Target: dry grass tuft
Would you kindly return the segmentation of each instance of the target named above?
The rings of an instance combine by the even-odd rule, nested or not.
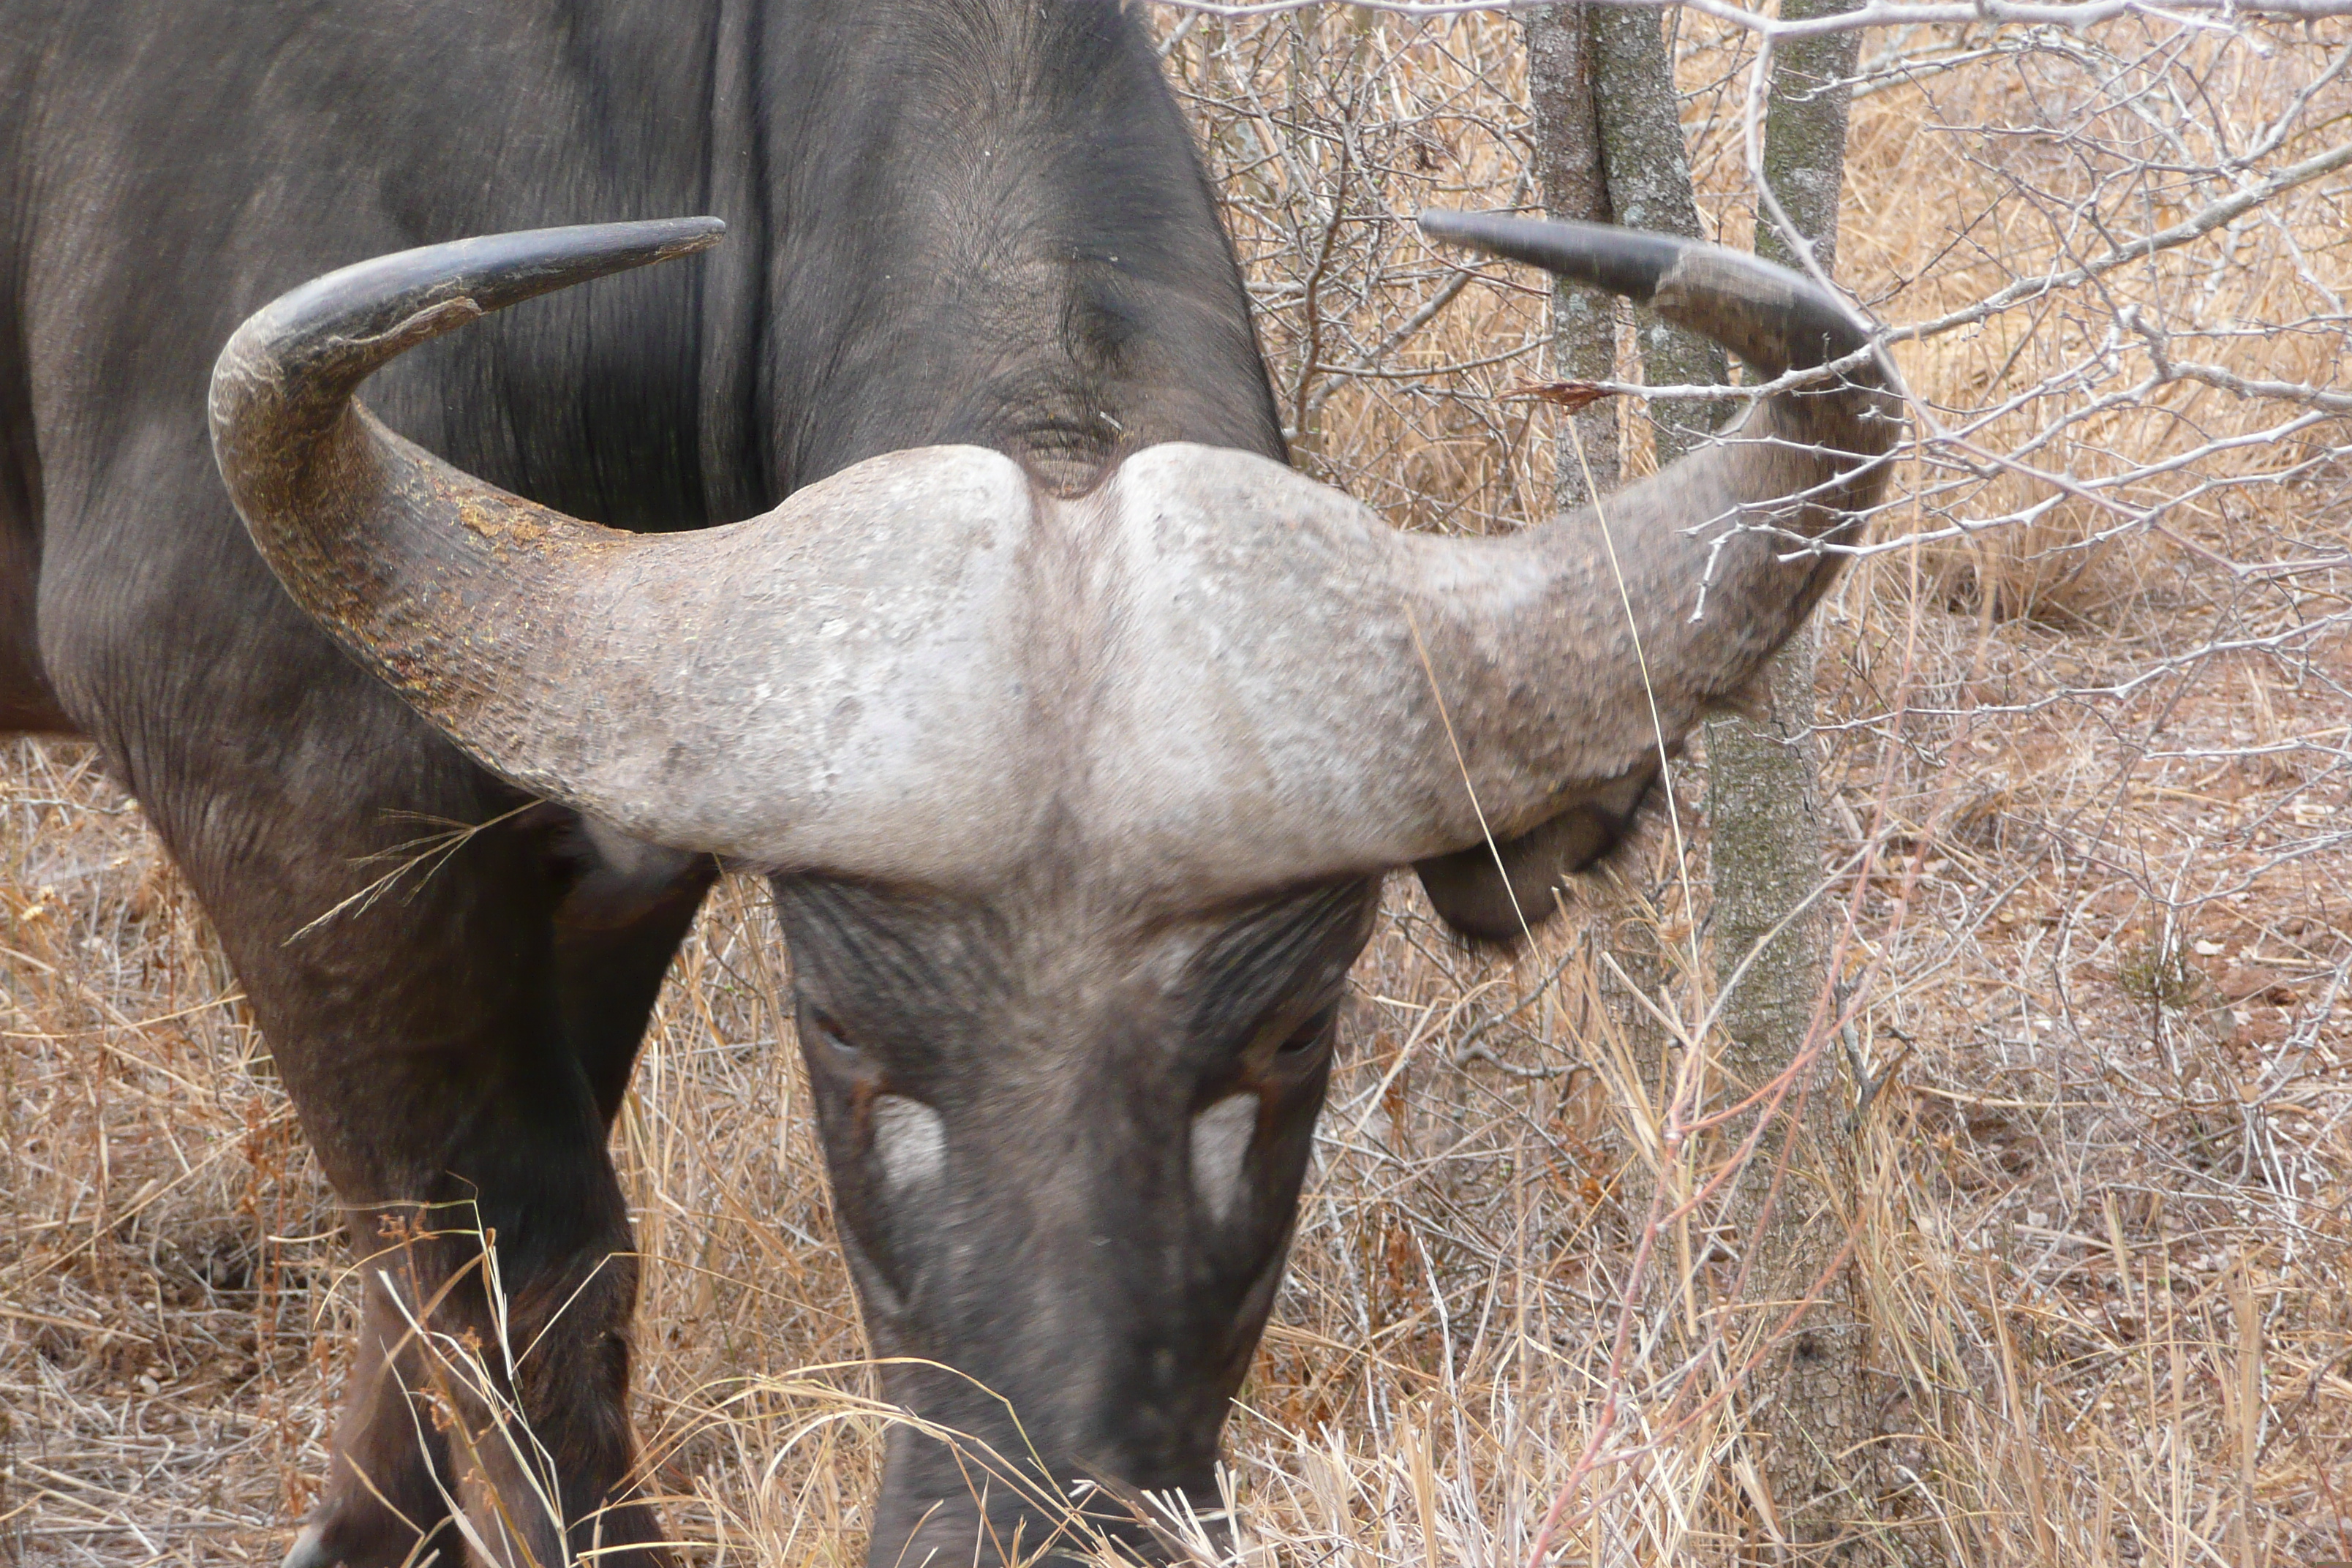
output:
[[[2352,258],[2341,180],[2316,180],[2199,242],[1897,344],[1896,359],[1941,437],[1913,450],[1880,541],[1826,607],[1822,684],[1829,865],[1856,1009],[1834,1058],[1852,1265],[1835,1282],[1866,1325],[1879,1435],[1857,1462],[1874,1560],[2085,1568],[2352,1561],[2352,1043],[2343,1021],[2352,951],[2348,475],[2341,419],[2228,377],[2337,385]],[[1509,1564],[1546,1530],[1568,1563],[1730,1563],[1770,1534],[1744,1430],[1772,1388],[1746,1371],[1786,1338],[1787,1304],[1744,1300],[1710,1139],[1670,1140],[1670,1095],[1707,1085],[1704,772],[1680,774],[1681,837],[1654,832],[1622,872],[1654,905],[1593,891],[1517,961],[1465,953],[1401,880],[1359,976],[1291,1276],[1232,1430],[1232,1485],[1255,1564]],[[17,742],[0,752],[0,1554],[37,1565],[275,1562],[317,1474],[352,1300],[330,1202],[200,914],[86,746]],[[1190,26],[1171,53],[1223,178],[1302,459],[1415,526],[1482,531],[1517,525],[1550,489],[1549,416],[1497,395],[1540,378],[1541,294],[1504,270],[1468,283],[1400,221],[1418,205],[1529,202],[1512,26],[1491,18],[1427,27],[1330,11],[1301,20]],[[679,960],[615,1139],[646,1258],[640,1423],[695,1562],[857,1563],[883,1425],[829,1219],[772,921],[750,883],[725,884]],[[2347,107],[2337,42],[2302,33],[2171,33],[2140,22],[2079,37],[1959,32],[1866,40],[1840,271],[1884,320],[1915,327],[2085,258],[2319,149]],[[1684,16],[1679,53],[1706,218],[1735,244],[1753,230],[1737,125],[1748,41]],[[1658,1006],[1685,1035],[1662,1068],[1625,1031],[1610,956],[1624,921],[1648,922],[1667,962]],[[2216,375],[2156,377],[2151,345]]]

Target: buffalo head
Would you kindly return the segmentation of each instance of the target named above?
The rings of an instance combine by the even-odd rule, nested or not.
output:
[[[1548,912],[1551,886],[1615,836],[1669,744],[1746,685],[1825,588],[1837,559],[1806,547],[1850,528],[1876,498],[1897,418],[1848,311],[1806,281],[1740,254],[1608,228],[1431,214],[1428,228],[1632,297],[1727,345],[1766,377],[1850,359],[1847,370],[1766,397],[1727,437],[1608,500],[1507,539],[1401,535],[1340,492],[1253,454],[1169,444],[1135,453],[1084,495],[1057,494],[996,451],[945,447],[878,456],[799,490],[768,514],[703,532],[634,536],[576,521],[486,486],[383,428],[352,395],[364,376],[405,348],[518,300],[714,244],[712,219],[551,230],[436,246],[347,268],[289,294],[248,321],[220,356],[211,402],[218,464],[259,548],[309,613],[485,767],[625,834],[770,875],[795,965],[801,1026],[847,1247],[891,1394],[929,1423],[981,1437],[996,1455],[975,1462],[908,1429],[894,1437],[873,1549],[877,1563],[964,1561],[1040,1545],[1050,1488],[1178,1489],[1210,1508],[1217,1436],[1277,1284],[1327,1073],[1336,1010],[1384,872],[1417,864],[1443,913],[1467,931],[1504,938]]]

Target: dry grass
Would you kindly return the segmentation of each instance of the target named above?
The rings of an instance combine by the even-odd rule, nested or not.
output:
[[[2352,1040],[2343,1022],[2352,918],[2347,468],[2341,426],[2203,382],[2149,386],[2109,330],[2133,302],[2160,309],[2175,355],[2268,378],[2336,384],[2351,261],[2338,185],[2318,183],[2203,245],[1897,350],[1916,393],[1978,452],[2111,487],[2073,493],[1948,444],[1916,453],[1880,538],[1917,540],[1864,562],[1826,608],[1822,684],[1831,877],[1859,1011],[1836,1046],[1853,1248],[1843,1289],[1870,1329],[1877,1556],[1920,1563],[2240,1568],[2352,1558]],[[1738,1374],[1786,1314],[1741,1299],[1708,1182],[1725,1150],[1664,1140],[1660,1082],[1599,999],[1612,921],[1653,921],[1672,963],[1661,1005],[1684,1021],[1706,1009],[1704,888],[1704,820],[1644,846],[1664,907],[1633,909],[1599,889],[1516,963],[1460,952],[1402,881],[1361,969],[1287,1287],[1232,1431],[1235,1498],[1267,1563],[1521,1563],[1554,1502],[1567,1563],[1727,1563],[1762,1535],[1743,1428],[1770,1388]],[[15,742],[0,753],[0,1554],[39,1564],[274,1562],[317,1474],[351,1300],[326,1194],[200,914],[85,747]],[[1423,30],[1331,14],[1303,25],[1195,26],[1172,55],[1221,163],[1305,459],[1419,527],[1508,527],[1550,483],[1541,416],[1496,395],[1540,375],[1541,296],[1523,282],[1470,284],[1400,337],[1454,276],[1396,221],[1419,203],[1525,200],[1512,29],[1491,20]],[[729,882],[677,964],[615,1142],[646,1254],[640,1420],[698,1562],[857,1563],[879,1434],[782,997],[790,977],[753,884]],[[2326,65],[2319,44],[2275,35],[2265,56],[2223,40],[2117,34],[1963,58],[1992,35],[1869,43],[1872,90],[1857,104],[1842,272],[1885,320],[1917,323],[2111,241],[2065,216],[2095,194],[2137,233],[2210,200],[2210,182],[2147,172],[2154,137],[2182,168],[2278,108]],[[1685,22],[1681,56],[1705,213],[1734,242],[1751,226],[1735,124],[1746,42]],[[2018,129],[2063,121],[2100,132],[2093,151]],[[1656,1190],[1690,1202],[1643,1254]],[[1703,761],[1677,781],[1684,803],[1704,798]],[[2313,124],[2352,106],[2323,84]],[[2300,132],[2265,167],[2318,150]]]

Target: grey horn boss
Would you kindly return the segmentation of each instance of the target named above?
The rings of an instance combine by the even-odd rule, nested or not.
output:
[[[331,274],[252,317],[221,355],[211,402],[218,463],[257,545],[301,606],[492,773],[636,837],[772,875],[809,990],[876,991],[861,946],[907,940],[955,954],[933,983],[944,1009],[961,984],[1027,1018],[997,1037],[1003,1084],[944,1083],[934,1061],[872,1062],[838,1003],[804,1011],[852,1253],[879,1346],[969,1373],[897,1373],[893,1391],[934,1418],[991,1432],[992,1392],[1008,1395],[1070,1474],[1207,1496],[1217,1427],[1271,1300],[1320,1085],[1334,989],[1364,937],[1370,888],[1389,868],[1413,863],[1457,927],[1501,941],[1551,911],[1550,885],[1607,846],[1636,806],[1661,750],[1746,683],[1824,590],[1838,557],[1797,547],[1846,532],[1874,500],[1897,417],[1846,310],[1798,277],[1737,253],[1603,227],[1430,213],[1430,233],[1614,289],[1717,339],[1765,377],[1856,357],[1845,376],[1770,395],[1722,440],[1605,503],[1562,517],[1505,540],[1400,535],[1346,497],[1255,452],[1171,443],[1134,452],[1083,493],[1060,493],[994,450],[944,445],[866,458],[742,522],[680,535],[634,535],[575,521],[472,479],[383,428],[351,393],[392,355],[527,296],[707,247],[720,226],[704,218],[542,231],[414,250]],[[984,1529],[939,1508],[949,1472],[901,1435],[884,1517],[929,1519],[914,1546],[958,1559],[1023,1527],[1017,1476]],[[1196,1063],[1066,1024],[1118,995],[1132,1016],[1188,990],[1194,1008],[1244,993],[1223,1058]],[[1108,1145],[1074,1145],[1043,1171],[1017,1147],[1043,1099],[1126,1124]],[[1088,1258],[1107,1235],[1184,1236],[1200,1259],[1169,1276],[1137,1257]],[[1000,1241],[1006,1255],[978,1264],[939,1245],[945,1228]],[[1217,964],[1233,933],[1290,957]],[[1134,1085],[1086,1081],[1103,1067],[1160,1079],[1137,1105]],[[1148,1366],[1118,1340],[1183,1356]]]

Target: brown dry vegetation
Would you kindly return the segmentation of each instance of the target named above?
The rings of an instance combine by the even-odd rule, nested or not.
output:
[[[2230,386],[2228,375],[2338,386],[2351,258],[2342,177],[2329,175],[2192,243],[1895,350],[1941,438],[1911,454],[1879,541],[1823,611],[1828,866],[1851,1022],[1823,1036],[1840,1067],[1842,1188],[1853,1194],[1848,1291],[1865,1324],[1883,1438],[1854,1464],[1880,1560],[2115,1568],[2352,1560],[2352,456],[2336,410]],[[1287,1286],[1232,1430],[1232,1489],[1266,1563],[1522,1563],[1556,1501],[1561,1562],[1722,1563],[1770,1535],[1743,1430],[1770,1383],[1741,1374],[1785,1329],[1788,1303],[1743,1301],[1709,1137],[1667,1138],[1666,1085],[1706,1093],[1704,759],[1678,773],[1679,810],[1619,871],[1654,902],[1595,889],[1516,962],[1452,946],[1402,879],[1361,969]],[[0,1552],[30,1563],[274,1563],[318,1473],[352,1298],[331,1204],[200,913],[85,746],[11,742],[0,758]],[[1431,28],[1334,11],[1304,21],[1191,25],[1171,52],[1223,179],[1303,460],[1417,527],[1510,527],[1549,490],[1549,421],[1500,394],[1541,376],[1542,294],[1506,270],[1465,284],[1400,221],[1418,205],[1529,202],[1513,26],[1486,18]],[[856,1563],[879,1431],[782,997],[790,979],[755,883],[727,883],[677,965],[614,1142],[645,1249],[640,1423],[696,1562]],[[1858,297],[1901,328],[2168,225],[2343,136],[2342,35],[2133,28],[2086,37],[1985,32],[1865,39],[1840,265]],[[1732,244],[1753,228],[1738,121],[1750,40],[1684,18],[1679,50],[1703,211]],[[1672,969],[1659,1005],[1684,1037],[1662,1073],[1601,999],[1613,927],[1654,921]],[[2150,344],[2221,374],[2149,383]],[[2252,138],[2311,88],[2277,148]]]

